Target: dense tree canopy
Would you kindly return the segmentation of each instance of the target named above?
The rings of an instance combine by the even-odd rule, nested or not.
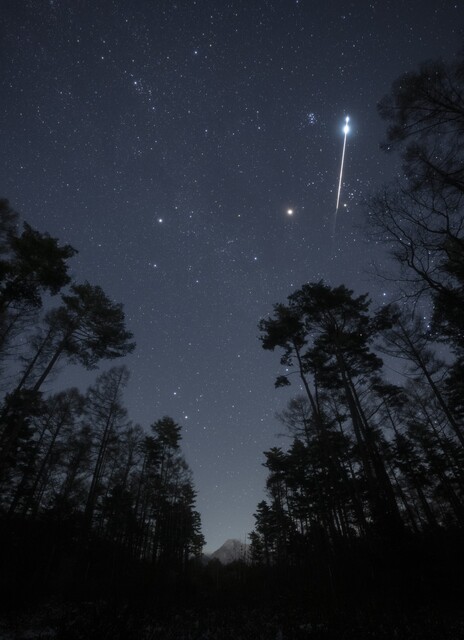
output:
[[[4,379],[0,423],[0,517],[5,578],[19,592],[32,576],[50,574],[69,585],[88,585],[92,580],[109,584],[116,570],[124,581],[137,567],[148,566],[153,575],[168,570],[183,576],[193,557],[199,556],[204,543],[191,472],[180,450],[181,428],[168,416],[153,423],[150,434],[129,419],[122,397],[130,375],[124,364],[104,370],[86,392],[73,388],[55,393],[44,392],[45,383],[55,382],[59,363],[94,370],[103,361],[113,361],[131,353],[136,345],[126,323],[122,304],[112,301],[99,286],[73,282],[68,273],[68,262],[76,250],[25,224],[22,234],[17,233],[18,216],[5,200],[0,201],[0,353],[13,374]],[[18,570],[17,552],[7,553],[13,544],[30,558]],[[56,560],[47,570],[40,559],[48,554]],[[34,552],[34,532],[46,538]],[[75,562],[68,576],[61,565]],[[61,294],[58,306],[53,303],[55,294]]]
[[[430,62],[400,77],[378,107],[380,114],[389,124],[384,150],[401,154],[405,176],[379,190],[368,202],[368,232],[390,248],[396,270],[389,275],[398,302],[372,311],[367,295],[356,296],[344,286],[331,287],[322,282],[305,284],[289,296],[286,304],[275,304],[273,314],[259,322],[263,349],[280,351],[283,370],[277,377],[275,387],[297,386],[297,394],[278,416],[290,435],[290,446],[265,451],[267,499],[257,506],[255,529],[251,536],[253,561],[271,566],[304,565],[308,575],[316,575],[315,588],[327,588],[335,599],[345,592],[348,566],[364,575],[365,584],[378,585],[370,576],[383,572],[376,555],[377,549],[406,572],[409,543],[439,545],[464,527],[464,412],[463,408],[464,352],[464,64],[462,55],[452,64]],[[389,369],[399,373],[387,380],[381,356],[388,358]],[[355,549],[363,549],[364,558],[357,557]]]

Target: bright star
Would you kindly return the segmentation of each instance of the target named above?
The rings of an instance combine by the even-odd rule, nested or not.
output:
[[[349,133],[350,129],[349,124],[349,116],[346,116],[345,121],[345,125],[343,129],[343,131],[345,135]]]

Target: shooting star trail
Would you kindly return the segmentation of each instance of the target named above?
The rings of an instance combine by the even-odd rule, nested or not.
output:
[[[335,236],[337,217],[339,207],[340,197],[343,175],[344,164],[345,154],[346,147],[347,135],[350,129],[349,124],[349,116],[346,116],[345,120],[345,124],[343,129],[344,133],[344,137],[342,155],[340,172],[338,188],[337,195],[336,207],[334,216],[333,227],[333,237]]]

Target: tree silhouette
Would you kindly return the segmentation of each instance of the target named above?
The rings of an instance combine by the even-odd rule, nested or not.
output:
[[[126,330],[122,305],[113,303],[104,293],[101,288],[87,284],[71,286],[72,295],[62,295],[63,305],[47,313],[45,320],[45,330],[39,330],[33,343],[35,351],[28,361],[17,386],[6,398],[1,418],[3,430],[1,439],[0,468],[4,465],[19,433],[20,425],[9,427],[13,418],[12,413],[12,400],[25,390],[34,396],[38,394],[43,384],[59,360],[64,358],[71,363],[79,363],[89,369],[93,369],[101,359],[112,359],[126,355],[134,349],[135,345],[131,340],[132,334]]]
[[[261,338],[264,349],[274,349],[277,345],[285,350],[280,362],[289,369],[295,361],[312,409],[313,417],[325,443],[326,459],[334,480],[341,475],[349,485],[349,477],[340,460],[334,455],[327,441],[328,410],[321,407],[321,389],[337,395],[350,418],[368,490],[371,515],[384,529],[387,521],[393,529],[401,528],[401,521],[391,481],[378,449],[378,436],[368,417],[365,397],[377,380],[383,362],[370,348],[379,326],[369,317],[367,294],[355,298],[352,292],[343,286],[331,288],[320,282],[313,284],[307,284],[290,296],[288,306],[276,305],[273,318],[261,320],[260,328],[263,333]],[[313,389],[311,390],[309,377],[312,377]]]
[[[430,62],[423,64],[417,72],[409,72],[396,80],[390,92],[379,104],[379,113],[389,124],[385,149],[399,152],[402,158],[406,179],[394,182],[369,200],[369,222],[379,240],[389,245],[395,258],[401,267],[405,293],[409,295],[427,294],[432,297],[434,326],[449,342],[460,349],[464,348],[462,310],[464,302],[464,212],[463,207],[464,185],[464,62],[462,52],[454,63]]]

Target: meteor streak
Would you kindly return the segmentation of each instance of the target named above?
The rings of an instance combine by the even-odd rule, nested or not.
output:
[[[344,162],[346,146],[347,136],[350,130],[349,124],[349,116],[346,115],[344,129],[343,127],[344,137],[342,155],[340,172],[338,188],[337,195],[336,207],[335,211],[333,227],[333,238],[335,235],[337,217],[339,206],[340,197],[343,175]]]

